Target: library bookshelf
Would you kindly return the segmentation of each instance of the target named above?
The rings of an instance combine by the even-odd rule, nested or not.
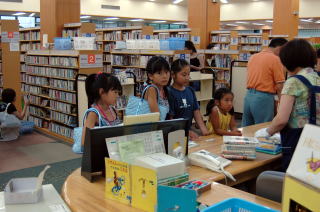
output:
[[[93,23],[65,23],[62,32],[62,37],[95,37],[95,31],[96,25]]]
[[[166,39],[172,37],[176,37],[185,38],[186,40],[190,40],[191,38],[191,29],[189,28],[183,28],[181,29],[176,29],[158,30],[154,30],[153,34],[156,39]]]
[[[32,50],[40,50],[41,46],[40,27],[36,27],[32,28],[24,28],[19,30],[20,34],[20,62],[21,82],[21,87],[24,82],[25,84],[26,74],[26,69],[25,60],[27,51]]]
[[[239,44],[238,31],[211,31],[211,41],[212,49],[208,50],[202,50],[202,52],[205,56],[205,68],[210,70],[214,72],[216,76],[215,85],[215,89],[222,87],[230,87],[230,80],[231,62],[234,60],[238,60],[239,56],[238,44]]]
[[[104,67],[104,72],[111,73],[112,68],[111,65],[111,52],[116,46],[116,42],[119,41],[125,41],[129,39],[142,39],[144,34],[145,35],[152,35],[153,33],[153,27],[143,26],[134,26],[130,27],[119,27],[115,28],[97,29],[96,32],[96,37],[98,48],[98,49],[103,50],[104,55],[103,59]]]
[[[23,92],[30,94],[30,98],[29,115],[28,120],[34,122],[37,129],[43,132],[67,141],[72,142],[73,128],[77,127],[79,114],[77,108],[76,78],[78,74],[83,74],[87,75],[92,73],[96,73],[102,70],[102,59],[100,64],[96,64],[92,66],[83,64],[83,57],[86,57],[94,55],[98,58],[102,58],[102,51],[96,50],[79,51],[73,50],[29,50],[26,55],[26,77],[22,87]]]

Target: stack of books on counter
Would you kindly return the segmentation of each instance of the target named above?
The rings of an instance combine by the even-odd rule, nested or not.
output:
[[[255,138],[251,137],[231,136],[223,136],[222,155],[224,158],[233,159],[247,160],[248,159],[255,159],[256,157],[256,147],[259,143],[259,141]]]
[[[281,142],[280,135],[279,133],[272,136],[273,137],[265,138],[259,137],[257,138],[259,142],[258,146],[256,147],[256,151],[265,153],[269,154],[276,155],[282,152]]]

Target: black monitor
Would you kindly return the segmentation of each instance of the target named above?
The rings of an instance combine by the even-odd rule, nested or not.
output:
[[[94,173],[101,172],[104,176],[105,172],[105,165],[104,158],[109,157],[108,153],[105,139],[108,138],[127,135],[133,134],[142,133],[153,131],[162,130],[163,133],[164,143],[166,149],[166,153],[168,153],[168,134],[171,132],[182,129],[185,130],[185,136],[188,137],[188,120],[184,119],[178,119],[174,120],[161,121],[152,123],[145,123],[123,126],[103,127],[90,129],[86,127],[86,132],[84,148],[84,152],[82,160],[81,175],[83,176],[91,182],[93,181]],[[186,154],[188,154],[188,143],[186,146]]]

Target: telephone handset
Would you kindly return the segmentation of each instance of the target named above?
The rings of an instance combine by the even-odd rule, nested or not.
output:
[[[188,155],[189,160],[192,165],[198,166],[212,170],[217,172],[222,173],[234,181],[235,181],[234,177],[228,172],[224,170],[224,167],[228,166],[232,161],[229,160],[221,157],[205,150],[202,150],[195,152]]]

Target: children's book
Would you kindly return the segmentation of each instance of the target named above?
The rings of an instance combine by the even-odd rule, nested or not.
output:
[[[276,140],[271,139],[267,138],[257,138],[259,142],[259,143],[256,148],[256,151],[275,155],[281,153],[281,147],[280,143]]]
[[[131,188],[130,169],[130,165],[127,163],[118,161],[111,159],[107,158],[105,159],[106,173],[106,179],[105,194],[106,198],[108,198],[119,201],[125,204],[130,204],[131,200]]]
[[[291,160],[290,164],[287,170],[287,174],[303,182],[320,189],[320,131],[320,127],[318,126],[306,124],[301,135],[293,156]]]
[[[156,212],[157,206],[157,175],[156,171],[149,169],[137,166],[131,166],[132,188],[132,207],[140,209],[149,212]]]

